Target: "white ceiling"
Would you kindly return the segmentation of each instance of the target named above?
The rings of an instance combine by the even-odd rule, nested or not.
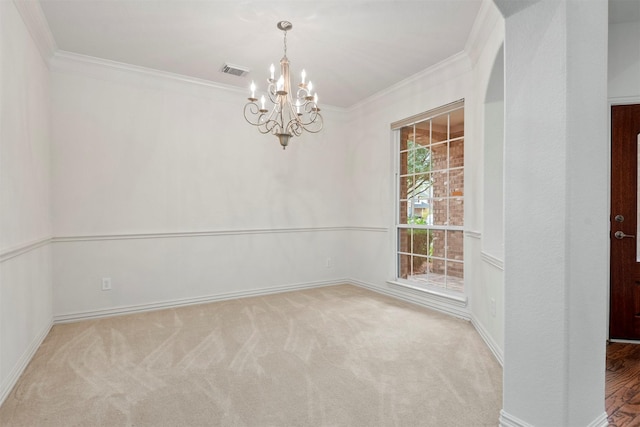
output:
[[[609,0],[609,22],[613,24],[640,21],[640,0]]]
[[[40,0],[41,4],[58,47],[62,50],[184,75],[245,88],[254,80],[260,89],[265,89],[269,64],[278,62],[283,54],[283,33],[275,27],[279,20],[290,20],[294,27],[288,34],[288,55],[295,80],[303,67],[319,92],[320,104],[348,107],[463,50],[482,0],[433,0],[411,1],[354,0],[328,1],[319,0],[260,1],[226,0],[222,1],[160,0]],[[250,68],[250,73],[245,78],[222,74],[219,70],[225,62]]]

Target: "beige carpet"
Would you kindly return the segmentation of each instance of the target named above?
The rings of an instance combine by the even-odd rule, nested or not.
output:
[[[0,409],[0,426],[415,426],[497,426],[501,406],[502,371],[470,323],[352,286],[345,285],[227,301],[55,326]]]

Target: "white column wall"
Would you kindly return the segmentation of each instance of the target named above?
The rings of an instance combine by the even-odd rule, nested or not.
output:
[[[608,152],[606,99],[607,1],[552,1],[542,0],[513,14],[508,14],[509,2],[495,1],[507,10],[505,44],[506,78],[505,97],[505,327],[504,406],[501,425],[569,426],[606,425],[604,409],[604,379],[606,328],[606,298],[608,286],[608,171],[605,160]]]
[[[477,101],[472,118],[476,123],[476,132],[472,140],[476,151],[465,156],[467,163],[475,165],[477,173],[464,179],[475,183],[470,189],[476,194],[476,208],[472,211],[475,222],[470,230],[480,232],[479,238],[466,240],[468,250],[465,254],[468,265],[465,283],[469,297],[469,309],[474,326],[481,334],[499,361],[503,364],[504,334],[504,273],[503,198],[502,193],[503,165],[504,114],[501,88],[504,84],[502,51],[504,36],[504,20],[492,3],[491,12],[495,17],[487,20],[486,24],[493,28],[478,57],[474,70],[474,89]]]
[[[47,65],[14,3],[3,0],[0,4],[0,403],[2,402],[51,326],[52,314],[51,260],[49,242],[51,236],[50,213],[50,124],[49,107],[50,86]]]

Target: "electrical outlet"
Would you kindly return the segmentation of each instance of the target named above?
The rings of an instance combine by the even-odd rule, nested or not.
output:
[[[490,311],[492,316],[495,317],[496,315],[496,302],[494,298],[491,298],[490,301]]]
[[[112,289],[112,287],[111,278],[102,277],[102,291],[107,291]]]

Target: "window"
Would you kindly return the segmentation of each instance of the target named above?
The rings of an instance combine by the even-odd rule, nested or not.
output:
[[[463,261],[464,220],[464,101],[460,101],[393,125],[399,135],[397,181],[397,279],[418,288],[445,289],[458,292],[463,292],[464,265]]]

